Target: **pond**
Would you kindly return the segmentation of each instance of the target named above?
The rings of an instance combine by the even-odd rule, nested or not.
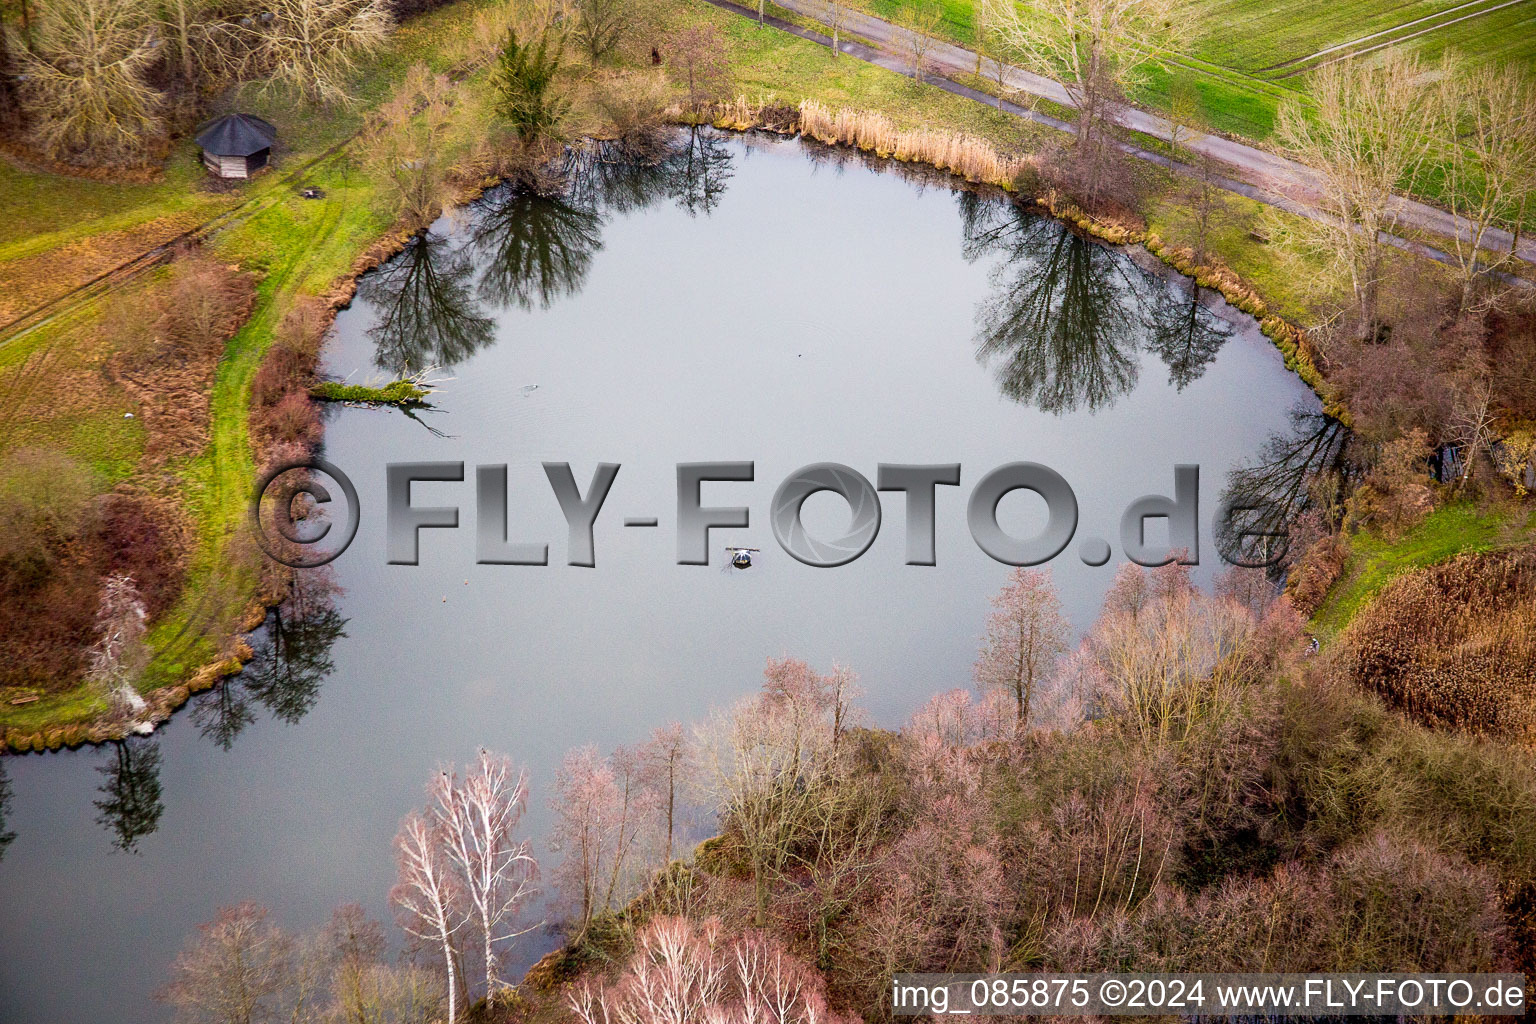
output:
[[[1219,568],[1209,524],[1230,471],[1253,462],[1271,492],[1324,442],[1286,447],[1295,407],[1303,436],[1320,422],[1315,401],[1252,322],[1219,302],[1007,202],[798,142],[691,132],[654,167],[589,156],[573,160],[571,193],[546,199],[502,187],[433,230],[363,282],[356,303],[340,316],[326,358],[328,372],[357,383],[431,366],[446,381],[427,412],[340,409],[328,422],[325,455],[356,483],[364,513],[356,539],[334,564],[335,610],[287,616],[255,638],[263,656],[240,677],[198,698],[153,737],[105,748],[3,759],[11,788],[4,828],[16,834],[0,862],[0,1019],[10,1024],[160,1021],[168,1014],[150,998],[187,934],[222,905],[255,898],[294,930],[322,922],[337,903],[354,900],[387,921],[394,831],[440,761],[465,762],[480,745],[512,753],[530,772],[532,834],[546,835],[553,768],[569,747],[637,742],[663,722],[693,720],[757,687],[765,658],[789,655],[857,671],[869,721],[896,726],[934,691],[968,685],[989,600],[1010,570],[980,550],[966,525],[966,499],[982,476],[1012,461],[1040,462],[1069,481],[1080,509],[1077,536],[1051,567],[1075,627],[1089,625],[1122,557],[1095,568],[1078,556],[1083,538],[1117,539],[1122,510],[1142,494],[1172,494],[1175,464],[1200,466],[1201,582]],[[961,464],[961,485],[936,488],[934,565],[907,565],[903,496],[886,493],[879,535],[863,556],[833,569],[801,564],[778,545],[768,515],[776,487],[802,465],[840,462],[875,482],[880,463]],[[461,528],[421,530],[419,565],[388,564],[384,523],[386,463],[465,462],[465,482],[416,483],[412,504],[460,507]],[[750,526],[710,531],[707,566],[678,564],[678,463],[753,462],[752,481],[704,483],[703,505],[749,507]],[[548,544],[548,565],[476,564],[474,466],[507,465],[508,538]],[[569,566],[566,523],[540,463],[566,463],[584,494],[599,462],[621,466],[594,528],[594,567]],[[1044,504],[1022,490],[1001,499],[998,523],[1020,537],[1039,531]],[[805,530],[832,537],[848,522],[848,506],[823,492],[804,502]],[[723,571],[727,544],[761,548],[751,570]],[[523,965],[555,941],[534,933],[517,948]],[[627,517],[656,517],[657,527],[625,527]]]

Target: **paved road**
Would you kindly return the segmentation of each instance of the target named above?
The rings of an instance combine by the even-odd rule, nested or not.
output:
[[[1217,135],[1198,135],[1180,145],[1236,169],[1244,177],[1241,183],[1226,181],[1222,186],[1267,203],[1313,218],[1322,215],[1306,201],[1318,191],[1319,176],[1315,170],[1286,157]],[[910,32],[885,20],[854,11],[845,11],[841,30],[876,44],[880,50],[840,38],[839,50],[902,73],[909,73],[906,43]],[[1471,238],[1471,230],[1464,220],[1436,207],[1406,198],[1397,200],[1398,223],[1404,227],[1446,237]],[[1004,80],[1009,88],[1072,108],[1071,96],[1058,81],[1016,68],[1005,68]],[[930,47],[925,60],[946,77],[974,74],[978,66],[977,52],[937,39]],[[1114,118],[1123,127],[1161,139],[1169,138],[1169,124],[1163,117],[1132,107],[1125,107]],[[1497,229],[1486,232],[1481,247],[1500,254],[1510,251],[1511,233]],[[817,9],[814,0],[773,0],[779,6],[816,21]],[[1004,104],[1018,114],[1067,131],[1071,127],[1061,121],[1012,104]],[[1536,263],[1536,237],[1522,236],[1517,253],[1525,261]],[[996,63],[984,57],[979,60],[985,78],[996,81]],[[755,17],[755,13],[726,0],[709,0],[719,6]],[[996,98],[961,87],[952,89],[994,103]],[[799,35],[825,42],[825,38],[778,22]],[[1133,146],[1124,148],[1138,156],[1155,157],[1149,152]],[[1425,254],[1444,259],[1446,254],[1424,247]],[[1418,249],[1396,238],[1394,244]],[[1165,157],[1156,157],[1155,162],[1170,164]]]

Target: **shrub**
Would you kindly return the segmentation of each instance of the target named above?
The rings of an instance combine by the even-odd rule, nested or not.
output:
[[[104,497],[100,507],[100,525],[98,537],[105,559],[103,573],[127,575],[134,580],[151,619],[168,609],[179,592],[184,572],[184,558],[188,538],[171,508],[144,495],[116,493]]]
[[[1304,617],[1310,616],[1316,612],[1341,574],[1350,554],[1350,544],[1343,534],[1321,537],[1305,550],[1292,568],[1287,579],[1287,592],[1297,612]]]
[[[670,132],[666,116],[670,100],[665,83],[656,74],[635,73],[617,76],[606,84],[597,96],[597,105],[608,122],[611,133],[625,154],[644,159],[657,157],[665,148]]]
[[[322,430],[318,406],[309,396],[300,392],[289,392],[265,413],[262,420],[264,439],[269,443],[281,445],[295,445],[311,451],[320,441]]]
[[[556,80],[562,61],[563,37],[546,28],[530,41],[519,41],[515,29],[509,29],[495,75],[495,84],[500,100],[500,112],[517,135],[526,142],[554,134],[569,105],[568,99],[556,90]]]
[[[1345,519],[1346,527],[1353,530],[1366,525],[1376,526],[1387,538],[1396,538],[1420,523],[1433,510],[1435,496],[1427,468],[1433,449],[1424,430],[1415,428],[1382,446],[1365,481],[1352,495],[1347,504]]]

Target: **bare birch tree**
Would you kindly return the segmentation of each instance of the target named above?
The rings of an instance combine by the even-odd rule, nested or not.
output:
[[[397,861],[397,882],[390,892],[390,901],[395,907],[398,924],[409,934],[441,949],[446,973],[447,1024],[455,1024],[457,1016],[457,987],[456,936],[466,922],[460,883],[453,871],[440,832],[426,816],[413,811],[405,820],[395,838]]]
[[[17,55],[24,78],[22,93],[33,141],[54,157],[83,153],[96,160],[112,160],[129,156],[162,127],[160,112],[164,96],[148,82],[147,75],[159,57],[150,0],[55,0],[40,11],[35,44]]]
[[[1022,737],[1028,728],[1032,701],[1036,689],[1068,648],[1070,627],[1064,615],[1048,570],[1016,568],[1010,576],[1008,584],[991,599],[995,610],[989,618],[982,649],[974,670],[976,681],[984,686],[1005,690],[1015,698],[1017,734]]]
[[[1326,217],[1299,221],[1297,237],[1304,246],[1324,257],[1349,279],[1363,337],[1374,337],[1378,321],[1378,301],[1386,248],[1383,236],[1395,229],[1400,208],[1393,191],[1412,187],[1425,168],[1440,115],[1424,84],[1425,69],[1417,58],[1391,49],[1378,61],[1338,61],[1317,71],[1312,83],[1313,109],[1306,109],[1299,99],[1282,102],[1276,119],[1276,138],[1318,174],[1318,194],[1315,198]]]
[[[504,983],[500,977],[501,948],[538,925],[517,929],[518,917],[537,890],[538,869],[529,841],[516,835],[526,806],[527,788],[524,772],[514,767],[509,757],[481,749],[461,784],[455,774],[443,770],[431,787],[436,828],[449,862],[458,873],[468,922],[479,932],[486,999],[492,999]]]
[[[1490,68],[1470,68],[1455,52],[1447,52],[1440,69],[1439,97],[1442,134],[1442,194],[1449,209],[1469,224],[1465,238],[1459,233],[1449,241],[1460,268],[1462,309],[1468,306],[1477,277],[1499,270],[1514,260],[1514,252],[1493,252],[1483,247],[1489,230],[1503,223],[1514,229],[1536,195],[1536,84],[1525,70],[1513,65]]]
[[[89,675],[106,696],[114,714],[125,717],[137,716],[147,706],[133,684],[148,660],[148,650],[144,642],[147,624],[146,607],[133,579],[125,575],[117,574],[103,578],[96,620],[97,640],[91,652]]]

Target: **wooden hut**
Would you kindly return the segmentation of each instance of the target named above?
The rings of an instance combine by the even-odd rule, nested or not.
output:
[[[276,140],[276,129],[267,121],[249,114],[233,113],[216,119],[203,128],[196,136],[196,142],[201,147],[203,161],[208,170],[219,177],[240,179],[248,178],[268,164],[272,148]]]

